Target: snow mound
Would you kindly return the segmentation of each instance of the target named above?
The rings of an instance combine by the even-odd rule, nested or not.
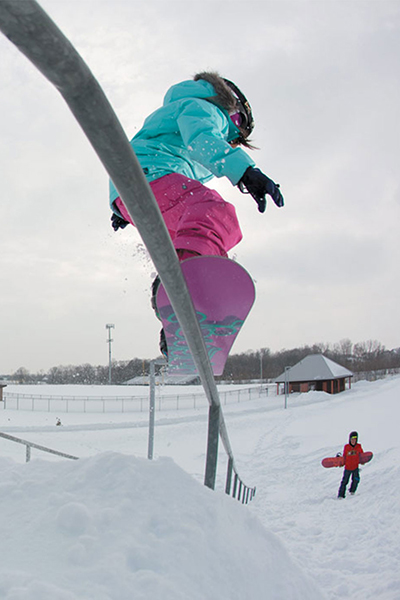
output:
[[[47,462],[38,460],[22,465],[7,459],[0,459],[1,538],[0,597],[5,600],[228,600],[251,598],[266,600],[321,600],[321,594],[292,561],[277,538],[266,530],[258,519],[244,506],[223,494],[213,492],[194,480],[170,459],[150,461],[116,453],[107,453],[73,462]]]

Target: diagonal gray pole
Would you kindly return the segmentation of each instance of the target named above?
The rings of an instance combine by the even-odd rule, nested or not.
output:
[[[215,485],[219,430],[225,447],[232,456],[220,404],[219,396],[206,350],[188,290],[172,243],[151,190],[142,172],[140,165],[118,120],[102,89],[77,51],[35,0],[0,0],[0,29],[58,90],[64,98],[114,183],[146,246],[163,283],[184,333],[198,370],[210,407],[210,415],[207,448],[205,484],[213,489]]]

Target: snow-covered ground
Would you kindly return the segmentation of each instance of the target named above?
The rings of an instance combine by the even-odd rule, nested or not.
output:
[[[232,600],[250,598],[265,600],[346,600],[400,600],[400,450],[399,421],[400,377],[372,383],[360,382],[350,390],[334,397],[318,392],[291,396],[286,410],[283,397],[261,396],[246,402],[228,402],[223,410],[239,473],[248,485],[257,485],[257,493],[250,505],[242,505],[223,493],[226,461],[221,444],[217,488],[215,493],[203,486],[207,422],[206,406],[176,411],[156,412],[155,460],[147,461],[147,413],[71,412],[65,413],[0,410],[0,431],[80,457],[78,461],[63,459],[33,449],[31,462],[25,463],[25,447],[0,438],[0,598],[6,600]],[[374,460],[362,468],[360,485],[356,495],[342,500],[336,499],[342,469],[322,469],[320,459],[342,450],[352,429],[358,430],[363,448],[374,452]],[[96,392],[76,385],[69,393],[78,396]],[[119,395],[122,388],[103,387],[102,394]],[[9,386],[6,391],[24,391],[23,386]],[[46,386],[36,387],[37,394],[46,394]]]

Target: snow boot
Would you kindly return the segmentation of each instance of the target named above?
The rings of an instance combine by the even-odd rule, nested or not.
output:
[[[164,331],[163,327],[160,331],[160,339],[159,344],[160,352],[168,362],[168,348]]]
[[[156,301],[156,297],[158,289],[161,283],[160,277],[157,275],[155,279],[153,281],[151,287],[151,305],[155,313],[157,318],[161,321],[160,315],[157,306]]]
[[[157,318],[161,321],[160,315],[157,306],[156,301],[156,297],[159,286],[161,281],[158,275],[157,275],[152,284],[151,289],[151,305],[155,313]],[[159,346],[161,354],[168,360],[168,351],[166,339],[164,329],[160,329],[160,335]]]

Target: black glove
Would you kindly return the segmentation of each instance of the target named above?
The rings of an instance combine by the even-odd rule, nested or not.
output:
[[[119,228],[124,229],[129,223],[130,222],[126,221],[115,213],[113,213],[111,219],[112,226],[114,230],[114,231],[118,231]]]
[[[242,193],[246,193],[245,190],[254,198],[258,205],[258,209],[262,214],[266,208],[266,194],[270,195],[277,206],[282,208],[284,205],[284,199],[279,188],[279,184],[275,184],[272,180],[265,175],[257,168],[249,167],[245,172],[238,184],[239,189]]]

